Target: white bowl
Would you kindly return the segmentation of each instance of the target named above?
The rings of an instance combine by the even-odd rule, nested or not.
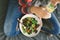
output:
[[[42,26],[42,22],[41,18],[39,18],[36,16],[32,14],[28,14],[24,15],[21,19],[22,20],[18,20],[20,21],[19,26],[22,33],[24,35],[28,37],[33,37],[37,35],[40,31]],[[23,32],[22,28],[22,24],[20,24],[24,21],[21,21],[27,17],[33,17],[34,18],[39,22],[37,23],[41,25],[37,28],[38,30],[38,32],[36,33],[28,34]]]

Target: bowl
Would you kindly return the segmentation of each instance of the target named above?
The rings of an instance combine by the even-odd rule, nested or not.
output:
[[[19,25],[20,31],[21,29],[22,34],[28,37],[35,37],[41,30],[42,25],[42,21],[40,17],[39,19],[36,15],[31,14],[27,14],[25,15],[21,18],[22,19],[18,21],[20,21]],[[25,33],[24,33],[22,28],[23,24],[23,20],[28,17],[35,18],[35,19],[37,22],[37,24],[39,24],[38,28],[36,29],[37,31],[37,33],[32,32],[31,34]]]

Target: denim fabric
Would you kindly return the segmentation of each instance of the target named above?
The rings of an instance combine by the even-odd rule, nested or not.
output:
[[[60,24],[58,20],[54,14],[55,13],[50,14],[53,16],[49,19],[47,21],[49,20],[50,24],[47,22],[49,24],[45,24],[49,26],[47,26],[48,28],[50,26],[54,29],[48,30],[46,27],[46,26],[44,27],[43,25],[42,30],[43,30],[49,33],[51,33],[55,35],[60,34]],[[45,21],[45,23],[46,23],[46,22]],[[51,25],[51,24],[52,24],[53,25]]]
[[[54,14],[52,12],[52,16],[50,20],[52,22],[53,26],[51,27],[54,27],[54,31],[53,29],[52,32],[54,34],[60,34],[60,24],[58,20]]]
[[[22,15],[23,14],[19,11],[18,6],[18,4],[16,0],[10,0],[9,2],[8,9],[5,21],[4,26],[4,33],[8,36],[14,36],[19,34],[20,32],[21,31],[16,31],[17,22],[17,18],[21,17]],[[50,31],[43,27],[42,30],[46,31],[50,33],[55,34],[55,35],[60,33],[59,29],[60,31],[60,26],[58,21],[54,14],[51,15],[53,16],[49,19],[53,25],[52,28],[53,26],[54,30],[50,30]]]
[[[4,33],[9,36],[14,36],[20,33],[20,31],[16,31],[16,27],[18,22],[17,23],[17,18],[21,17],[22,14],[21,13],[18,8],[18,4],[17,1],[11,0],[10,0],[8,5],[8,9],[5,22],[4,25]]]

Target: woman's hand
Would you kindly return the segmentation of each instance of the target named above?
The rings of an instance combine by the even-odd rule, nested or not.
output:
[[[47,11],[46,10],[44,7],[36,7],[34,6],[30,8],[30,12],[36,14],[36,16],[38,16],[40,18],[47,19],[51,17],[51,14]]]
[[[50,1],[55,7],[59,2],[60,4],[60,0],[50,0]]]

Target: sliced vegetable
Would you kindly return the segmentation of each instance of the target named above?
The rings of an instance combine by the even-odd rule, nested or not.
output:
[[[23,25],[22,28],[22,29],[25,34],[26,32],[26,27],[25,29]]]
[[[36,29],[40,26],[39,25],[36,19],[31,17],[26,17],[28,18],[23,19],[23,25],[25,25],[21,28],[23,28],[23,32],[28,34],[32,34],[33,32],[36,33],[37,33],[38,30]]]

